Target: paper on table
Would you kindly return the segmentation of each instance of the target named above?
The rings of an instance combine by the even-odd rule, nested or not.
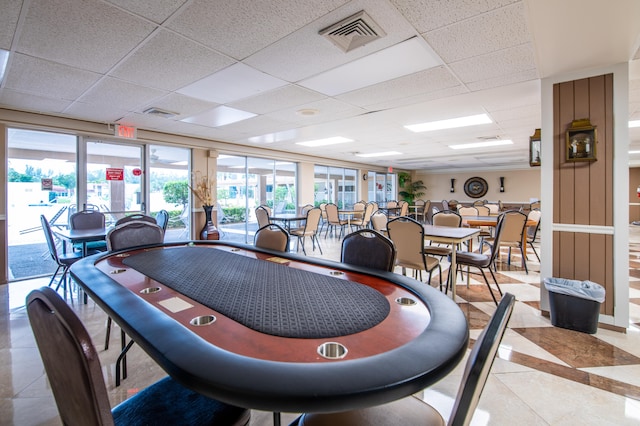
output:
[[[173,313],[176,313],[193,307],[193,305],[184,300],[177,297],[173,297],[159,302],[159,304]]]

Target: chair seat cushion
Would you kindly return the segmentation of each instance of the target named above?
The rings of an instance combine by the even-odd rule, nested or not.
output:
[[[450,254],[451,254],[451,250],[449,247],[439,246],[426,246],[423,251],[426,254],[437,256],[446,256]]]
[[[484,254],[473,252],[456,252],[456,260],[457,264],[462,264],[470,266],[479,267],[477,268],[487,267],[489,263],[490,257]]]
[[[250,411],[246,409],[229,405],[203,396],[184,387],[168,377],[159,381],[118,405],[112,411],[115,425],[122,425],[137,426],[158,424],[203,425],[221,424],[225,425],[244,424],[249,421]]]

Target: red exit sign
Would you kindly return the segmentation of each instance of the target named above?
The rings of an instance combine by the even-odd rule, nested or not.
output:
[[[136,139],[137,137],[137,128],[129,126],[120,125],[116,124],[115,127],[115,136],[122,138],[129,139]]]

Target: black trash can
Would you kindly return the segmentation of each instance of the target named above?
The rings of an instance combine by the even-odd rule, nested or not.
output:
[[[544,284],[549,293],[549,298],[551,322],[554,326],[586,333],[593,334],[597,332],[597,328],[599,316],[600,306],[605,297],[605,290],[601,285],[588,281],[573,280],[558,278],[544,278]]]

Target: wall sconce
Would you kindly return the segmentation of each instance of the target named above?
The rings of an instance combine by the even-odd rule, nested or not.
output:
[[[457,180],[453,178],[452,177],[451,182],[450,192],[453,193],[455,192],[455,180]]]
[[[504,185],[504,180],[505,178],[503,177],[498,178],[500,179],[500,187],[499,191],[502,193],[505,192]]]

